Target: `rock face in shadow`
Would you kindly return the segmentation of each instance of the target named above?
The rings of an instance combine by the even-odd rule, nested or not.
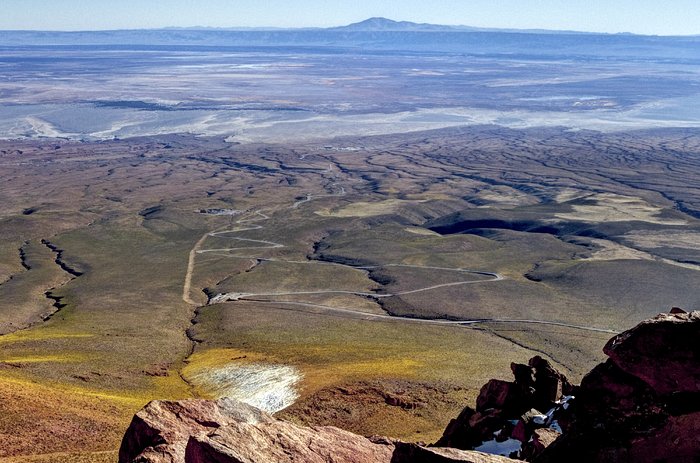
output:
[[[684,313],[676,310],[671,314],[663,314],[641,323],[634,328],[612,338],[603,349],[610,359],[596,367],[583,378],[574,405],[574,419],[562,437],[545,450],[537,462],[587,462],[692,463],[700,461],[700,312]]]
[[[476,401],[476,409],[466,407],[457,418],[451,421],[436,446],[451,447],[462,449],[472,449],[487,448],[509,456],[518,457],[526,454],[532,458],[538,454],[553,441],[552,434],[558,435],[559,421],[565,420],[568,413],[568,398],[574,392],[574,388],[565,376],[557,371],[547,360],[538,356],[531,358],[527,365],[514,363],[510,365],[515,381],[491,380],[483,386]]]
[[[125,435],[119,453],[119,463],[375,463],[445,463],[460,462],[483,463],[513,463],[510,459],[481,453],[454,449],[427,448],[384,438],[367,438],[333,427],[302,427],[283,420],[279,420],[253,407],[231,399],[221,399],[216,401],[199,400],[167,401],[154,401],[137,413]]]

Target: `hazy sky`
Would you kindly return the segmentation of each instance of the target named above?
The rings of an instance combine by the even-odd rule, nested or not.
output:
[[[171,26],[211,26],[215,27],[256,26],[294,27],[343,25],[373,16],[382,16],[397,20],[464,25],[483,27],[560,29],[605,32],[629,32],[666,35],[681,34],[700,34],[700,0],[0,0],[0,29],[86,30],[132,28],[155,28]]]

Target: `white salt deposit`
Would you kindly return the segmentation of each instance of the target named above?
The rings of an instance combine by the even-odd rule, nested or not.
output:
[[[295,368],[291,366],[262,363],[254,363],[240,364],[236,363],[213,369],[206,370],[191,377],[191,381],[211,394],[218,398],[227,397],[236,399],[271,413],[279,411],[293,404],[299,396],[296,387],[302,378],[301,373]]]

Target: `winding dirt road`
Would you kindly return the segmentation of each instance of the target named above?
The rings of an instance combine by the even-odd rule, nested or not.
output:
[[[609,329],[584,326],[559,322],[542,320],[522,319],[493,319],[495,318],[453,320],[449,319],[431,319],[370,313],[347,308],[292,301],[278,301],[260,300],[252,298],[241,298],[240,301],[247,302],[253,302],[257,304],[281,305],[287,305],[322,309],[328,311],[356,315],[362,318],[381,319],[438,325],[452,325],[465,326],[489,323],[530,324],[537,324],[557,326],[587,331],[615,334],[620,332]]]
[[[371,293],[359,291],[339,290],[290,291],[282,292],[254,293],[235,292],[219,294],[209,299],[206,305],[236,301],[245,301],[271,305],[281,305],[310,308],[374,319],[381,319],[438,325],[468,326],[483,323],[536,324],[558,326],[587,331],[617,334],[616,330],[585,326],[553,321],[525,319],[468,319],[458,320],[417,318],[384,314],[374,314],[345,307],[335,307],[303,302],[260,299],[272,297],[302,295],[343,294],[360,296],[376,300],[392,297],[429,291],[446,287],[503,281],[505,277],[495,272],[433,266],[423,266],[395,263],[380,264],[368,266],[356,266],[337,263],[310,260],[306,261],[285,260],[252,255],[231,254],[237,251],[282,248],[286,245],[272,241],[228,236],[232,234],[263,229],[263,225],[248,225],[270,218],[260,210],[251,212],[255,217],[236,220],[237,227],[210,232],[203,235],[190,252],[188,266],[183,288],[183,300],[192,305],[200,305],[190,297],[192,279],[197,255],[210,253],[229,258],[249,259],[255,262],[277,262],[314,265],[329,265],[342,266],[365,272],[380,268],[396,267],[429,270],[438,270],[490,277],[486,279],[476,280],[472,279],[428,286],[394,293]],[[208,237],[222,237],[244,243],[252,243],[257,245],[222,248],[201,249]],[[338,194],[320,195],[307,195],[306,199],[295,202],[290,208],[296,209],[302,204],[317,198],[346,195],[343,187]]]

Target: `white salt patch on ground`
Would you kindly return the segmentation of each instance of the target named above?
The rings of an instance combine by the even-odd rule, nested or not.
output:
[[[299,396],[296,387],[302,378],[302,374],[295,368],[291,366],[262,363],[250,363],[246,364],[231,364],[218,368],[206,370],[193,376],[191,381],[217,398],[226,397],[233,398],[241,401],[270,413],[275,413],[293,404]]]
[[[28,137],[33,138],[58,138],[62,137],[71,138],[76,138],[78,134],[72,133],[64,133],[51,123],[37,116],[29,116],[21,120],[17,121],[10,132],[20,138]]]
[[[512,110],[502,111],[467,107],[425,108],[388,114],[382,113],[350,114],[317,114],[299,111],[231,110],[208,109],[181,111],[142,111],[137,108],[103,108],[88,104],[57,104],[48,109],[45,105],[27,105],[19,110],[0,108],[0,139],[49,136],[82,139],[105,139],[177,133],[224,137],[231,142],[285,142],[332,138],[342,136],[361,136],[411,132],[459,126],[494,124],[517,129],[536,127],[568,127],[574,130],[586,129],[608,131],[669,127],[700,127],[700,119],[696,118],[697,109],[690,104],[684,103],[688,107],[673,117],[674,111],[607,110],[601,109],[572,112]],[[130,86],[157,86],[156,80],[148,76],[128,81]],[[66,100],[66,89],[53,89],[57,101]],[[246,78],[271,78],[263,73],[257,77],[246,73]],[[56,110],[70,110],[76,114],[57,113]],[[672,108],[685,99],[667,103]],[[190,82],[191,88],[200,82]]]

